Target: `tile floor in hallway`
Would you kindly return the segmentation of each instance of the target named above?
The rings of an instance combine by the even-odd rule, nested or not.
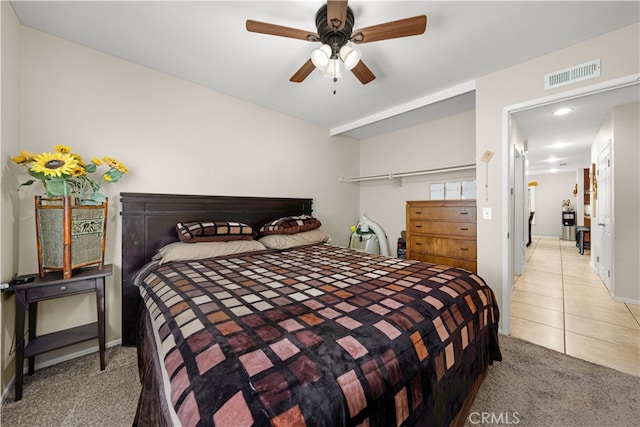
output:
[[[572,356],[621,371],[640,376],[640,305],[614,301],[603,282],[590,264],[590,250],[580,255],[574,242],[551,238],[534,238],[527,250],[527,264],[523,275],[517,278],[511,297],[511,335]]]

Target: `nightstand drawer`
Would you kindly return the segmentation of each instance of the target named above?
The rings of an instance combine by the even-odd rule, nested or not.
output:
[[[26,290],[26,296],[27,302],[32,302],[40,300],[66,296],[85,292],[93,291],[95,288],[95,281],[92,280],[88,281],[82,281],[54,284],[34,288]]]

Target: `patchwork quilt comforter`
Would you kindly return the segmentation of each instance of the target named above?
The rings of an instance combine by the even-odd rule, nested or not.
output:
[[[136,279],[148,313],[148,339],[157,352],[152,358],[161,363],[152,369],[141,369],[144,400],[140,401],[137,424],[159,424],[145,418],[157,410],[148,408],[151,388],[167,414],[162,423],[187,426],[204,425],[229,426],[270,425],[274,426],[407,425],[449,425],[460,409],[476,378],[495,360],[501,360],[497,330],[499,312],[493,293],[480,277],[462,269],[373,255],[325,244],[278,251],[271,250],[203,260],[146,265]]]

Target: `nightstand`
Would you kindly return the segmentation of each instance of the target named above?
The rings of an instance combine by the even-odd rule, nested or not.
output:
[[[72,277],[68,279],[62,278],[62,272],[56,271],[48,273],[45,278],[37,277],[33,282],[12,286],[4,291],[9,292],[15,292],[15,329],[16,343],[15,376],[15,401],[21,400],[22,394],[24,367],[24,357],[28,358],[28,371],[29,375],[33,374],[35,365],[35,356],[47,352],[97,338],[99,345],[100,369],[105,370],[105,277],[112,275],[112,265],[104,265],[101,271],[97,266],[83,268],[75,271]],[[36,336],[37,316],[37,303],[42,301],[85,293],[94,291],[96,295],[97,322],[87,324],[38,336]],[[25,310],[28,310],[28,341],[25,345]]]

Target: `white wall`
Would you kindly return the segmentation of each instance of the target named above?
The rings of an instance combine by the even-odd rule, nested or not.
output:
[[[343,137],[330,137],[328,131],[298,120],[63,40],[23,26],[22,31],[21,68],[20,148],[36,153],[52,150],[55,144],[65,144],[86,158],[106,155],[116,157],[131,170],[119,183],[104,185],[105,193],[110,196],[106,256],[106,262],[114,264],[114,276],[107,281],[107,341],[120,339],[121,230],[119,192],[146,192],[251,196],[313,197],[314,213],[323,223],[323,228],[334,236],[347,229],[358,214],[358,187],[338,183],[340,175],[346,173],[356,175],[358,171],[358,146],[356,141]],[[39,333],[83,323],[95,318],[93,296],[78,296],[42,303],[39,312]],[[33,196],[41,191],[35,188],[20,191],[20,230],[19,273],[36,272]],[[10,171],[26,176],[18,166],[12,165]]]
[[[613,208],[614,226],[613,249],[613,270],[614,294],[616,298],[625,301],[640,303],[640,281],[638,273],[640,262],[640,229],[638,221],[640,214],[640,200],[637,196],[640,188],[640,165],[638,161],[640,150],[640,103],[635,103],[613,107],[613,122],[614,130],[612,159],[613,167]]]
[[[405,172],[465,164],[473,164],[475,155],[475,111],[469,111],[416,126],[360,141],[360,175],[365,176],[396,172]],[[369,217],[380,224],[388,236],[390,253],[395,257],[396,251],[396,243],[401,231],[406,229],[406,200],[429,200],[430,183],[448,180],[475,179],[475,171],[471,171],[407,178],[402,178],[402,186],[387,180],[364,182],[360,183],[360,208]],[[347,237],[350,231],[344,230]],[[355,217],[354,224],[358,221]]]
[[[508,252],[507,233],[514,233],[508,227],[509,179],[509,155],[512,148],[504,149],[508,136],[504,110],[527,102],[557,96],[580,88],[639,73],[640,69],[640,24],[626,27],[495,73],[476,79],[476,156],[477,160],[487,149],[495,152],[489,172],[490,186],[501,189],[501,194],[492,195],[488,202],[479,204],[479,213],[484,206],[491,207],[493,212],[493,220],[478,220],[478,272],[496,292],[497,300],[502,302],[501,322],[510,317],[508,292],[502,291],[510,288],[513,280],[506,262]],[[589,61],[599,57],[602,65],[601,77],[571,85],[546,91],[543,87],[543,78],[545,74]],[[482,178],[483,171],[478,170],[478,179]]]
[[[556,237],[559,238],[562,236],[562,200],[569,199],[575,210],[578,198],[573,196],[573,189],[576,182],[576,173],[563,173],[561,174],[552,174],[532,176],[527,176],[527,182],[535,181],[539,182],[536,188],[536,207],[535,222],[532,226],[532,236]]]
[[[18,257],[14,255],[18,247],[18,198],[15,192],[17,180],[10,167],[10,158],[19,150],[19,114],[20,56],[19,52],[20,42],[20,24],[9,2],[3,0],[0,4],[0,166],[0,183],[2,190],[0,202],[0,282],[7,282],[17,269]],[[3,293],[0,298],[0,346],[2,350],[0,356],[0,390],[4,390],[6,384],[13,375],[13,359],[6,357],[11,346],[13,335],[14,297]]]

